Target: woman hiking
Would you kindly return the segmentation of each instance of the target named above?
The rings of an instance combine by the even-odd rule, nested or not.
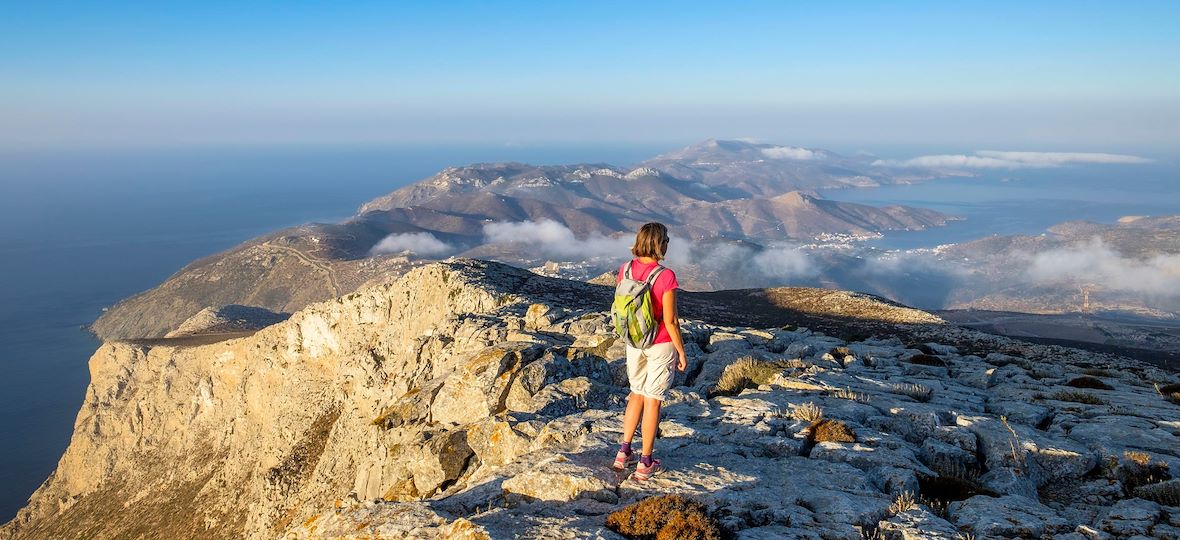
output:
[[[625,327],[622,333],[630,332],[630,337],[623,337],[626,344],[626,366],[631,390],[623,420],[623,437],[613,465],[615,469],[622,470],[637,459],[631,445],[637,427],[642,419],[642,449],[634,475],[635,480],[643,481],[663,470],[659,460],[651,457],[658,427],[661,404],[672,382],[674,368],[684,372],[686,359],[679,325],[675,291],[679,288],[674,271],[659,264],[666,254],[669,243],[667,227],[657,221],[641,226],[631,250],[634,258],[620,267],[617,279],[616,299],[612,311],[615,315],[616,325]],[[628,312],[626,306],[635,306]]]

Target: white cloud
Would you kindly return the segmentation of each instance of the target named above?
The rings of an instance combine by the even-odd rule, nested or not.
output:
[[[800,277],[810,277],[817,274],[818,270],[810,257],[799,249],[788,247],[770,247],[753,255],[751,261],[755,269],[764,276],[784,279]]]
[[[375,255],[408,251],[415,255],[427,257],[435,257],[455,251],[455,247],[440,240],[432,234],[427,232],[417,232],[415,233],[396,233],[388,235],[371,248],[370,254]]]
[[[596,256],[608,256],[628,253],[632,242],[627,237],[613,238],[594,233],[584,239],[578,239],[568,227],[553,220],[542,220],[538,222],[529,221],[488,223],[484,227],[485,242],[493,244],[505,244],[520,243],[533,245],[538,253],[552,256],[584,259]]]
[[[952,154],[921,156],[905,160],[875,160],[872,165],[898,167],[967,168],[1048,168],[1074,164],[1139,164],[1152,162],[1148,159],[1131,155],[1103,153],[1063,152],[985,151],[976,151],[974,155]]]
[[[761,149],[761,153],[765,156],[772,159],[806,160],[821,159],[822,155],[813,151],[804,148],[784,146],[776,146],[774,147]]]
[[[1054,249],[1033,255],[1027,273],[1031,280],[1041,283],[1081,285],[1094,284],[1101,290],[1107,290],[1169,296],[1180,295],[1180,254],[1160,254],[1144,259],[1124,257],[1110,248],[1099,238],[1095,237],[1089,242],[1080,246]]]
[[[807,254],[791,246],[772,246],[761,250],[729,243],[698,244],[686,239],[672,236],[666,260],[673,265],[691,264],[714,271],[732,272],[736,275],[754,274],[764,277],[781,279],[815,276],[818,272],[816,266]],[[550,257],[581,261],[599,257],[622,259],[629,257],[634,236],[607,237],[600,234],[593,234],[584,239],[579,239],[563,224],[550,220],[488,223],[484,227],[485,241],[489,244],[528,244],[539,254]]]

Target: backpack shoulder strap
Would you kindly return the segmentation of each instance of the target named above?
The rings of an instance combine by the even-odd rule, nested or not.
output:
[[[645,280],[645,283],[649,286],[654,285],[655,280],[660,273],[665,269],[662,265],[657,265],[649,274]]]
[[[633,261],[628,261],[630,262],[625,263],[624,270],[623,269],[624,275],[622,276],[626,279],[632,279],[632,269]]]

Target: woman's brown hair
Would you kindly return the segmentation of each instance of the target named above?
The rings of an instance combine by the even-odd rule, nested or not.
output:
[[[651,222],[643,225],[637,233],[636,240],[631,250],[632,254],[636,257],[649,257],[658,261],[664,258],[669,239],[666,225],[656,222]]]

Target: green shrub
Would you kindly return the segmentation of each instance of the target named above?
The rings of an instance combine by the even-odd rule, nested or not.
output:
[[[720,540],[722,536],[722,529],[703,504],[692,499],[677,495],[660,495],[646,498],[609,514],[606,520],[606,527],[628,539],[651,540],[667,540],[680,539],[703,540]]]
[[[791,363],[787,361],[763,361],[750,357],[744,357],[739,359],[725,368],[716,385],[709,393],[709,397],[736,395],[746,388],[754,388],[769,383],[786,368],[790,367]]]

